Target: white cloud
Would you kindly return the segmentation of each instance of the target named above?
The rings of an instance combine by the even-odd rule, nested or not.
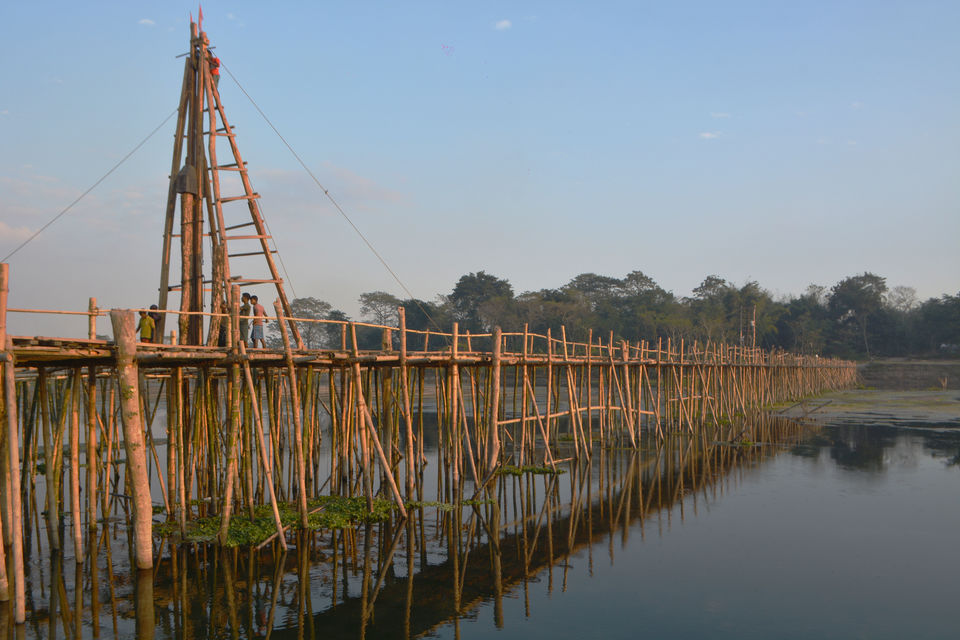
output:
[[[851,103],[850,108],[854,110],[858,110],[862,108],[863,107],[863,103],[859,101],[855,101]]]
[[[34,231],[25,226],[13,227],[0,220],[0,242],[21,242],[33,235]]]
[[[512,28],[512,22],[508,19],[504,19],[497,22],[493,27],[497,30],[506,30]]]
[[[711,112],[710,115],[713,118],[730,118],[732,114],[725,112]]]
[[[155,22],[152,20],[148,18],[144,18],[140,20],[139,19],[138,24],[148,26],[155,26]]]
[[[698,136],[702,139],[715,139],[720,137],[720,132],[701,132]]]
[[[10,114],[9,110],[5,109],[1,110],[0,111],[0,115],[5,116]]]

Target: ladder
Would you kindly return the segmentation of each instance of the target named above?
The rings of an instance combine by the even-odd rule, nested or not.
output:
[[[253,286],[273,283],[285,314],[292,318],[292,313],[274,257],[277,253],[273,239],[266,227],[258,202],[260,195],[253,190],[246,163],[242,158],[235,134],[227,119],[217,86],[210,73],[209,63],[205,56],[203,63],[207,101],[208,127],[206,133],[208,140],[209,173],[211,188],[211,198],[215,212],[217,244],[222,252],[223,275],[222,280],[226,285]],[[246,275],[231,275],[231,259],[249,259],[262,256],[266,264],[268,277],[257,278]],[[243,193],[239,195],[222,196],[221,191],[221,171],[239,175]],[[220,164],[217,154],[217,140],[223,137],[228,143],[233,162]],[[302,341],[296,323],[291,320],[290,327],[297,344],[302,348]],[[247,216],[226,206],[231,203],[246,204]],[[244,242],[254,241],[257,248],[250,250],[240,244]],[[231,247],[239,247],[231,253]]]
[[[183,284],[169,286],[169,269],[172,239],[181,237],[173,233],[176,192],[174,181],[179,170],[183,141],[192,135],[201,148],[203,138],[207,144],[206,154],[199,150],[195,162],[199,167],[198,193],[206,209],[210,230],[197,236],[209,239],[213,258],[209,279],[193,268],[192,290],[202,287],[201,297],[208,292],[212,312],[219,312],[219,305],[229,300],[232,286],[274,285],[285,317],[291,318],[293,314],[274,257],[278,254],[273,239],[267,229],[258,202],[260,195],[253,190],[246,164],[242,158],[233,127],[229,124],[211,69],[206,35],[191,22],[191,58],[187,60],[182,91],[166,217],[160,291],[160,311],[166,311],[168,292],[184,291]],[[226,195],[221,194],[225,174],[239,177],[241,193]],[[216,314],[211,320],[206,344],[216,344],[220,319]],[[296,321],[288,320],[289,328],[298,348],[304,347]],[[230,157],[218,160],[218,143],[222,138],[227,142]],[[202,263],[202,247],[195,247],[197,264]],[[195,223],[203,225],[202,213]],[[190,311],[200,311],[194,303]]]

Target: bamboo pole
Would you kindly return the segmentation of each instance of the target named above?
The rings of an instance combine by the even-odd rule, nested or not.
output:
[[[133,499],[135,566],[141,570],[153,567],[152,544],[152,508],[147,470],[145,444],[141,417],[139,411],[138,373],[136,364],[135,317],[131,310],[111,310],[111,320],[117,347],[117,374],[119,383],[124,434],[124,444],[127,456],[127,472],[132,479]]]
[[[25,587],[22,514],[20,472],[20,451],[18,435],[18,423],[14,367],[14,358],[12,354],[12,343],[9,336],[3,336],[6,353],[4,353],[4,381],[8,444],[10,485],[12,538],[8,540],[12,547],[14,590],[14,620],[17,626],[25,622]],[[4,273],[0,273],[0,290],[6,291],[6,264],[0,265]],[[5,300],[0,303],[0,315],[4,315]]]
[[[79,416],[80,394],[82,383],[82,377],[80,368],[75,368],[71,393],[70,416],[70,480],[71,516],[75,561],[82,564],[84,560],[83,555],[83,541],[81,517],[80,484],[80,465],[79,442],[80,433]]]
[[[362,376],[359,361],[355,359],[353,363],[354,384],[357,396],[357,403],[359,408],[361,421],[365,422],[375,449],[382,465],[385,469],[384,473],[402,517],[406,518],[407,514],[404,504],[388,461],[380,444],[372,418],[362,390]],[[355,327],[352,327],[353,350],[356,356],[357,348]]]
[[[273,305],[277,316],[283,342],[286,366],[290,384],[290,395],[292,407],[297,478],[298,502],[300,517],[300,525],[305,530],[308,526],[308,517],[305,480],[306,474],[303,444],[303,430],[296,372],[293,360],[289,335],[283,317],[282,309],[280,300],[276,300]]]
[[[87,493],[87,509],[88,529],[96,529],[97,515],[97,472],[98,468],[97,443],[97,425],[96,390],[97,379],[96,374],[96,367],[92,366],[88,370],[86,415],[87,419],[86,457],[87,469],[86,489]]]
[[[498,423],[501,379],[501,361],[502,335],[500,327],[495,327],[493,335],[493,356],[491,374],[491,385],[492,389],[489,404],[487,443],[487,453],[486,476],[491,475],[499,464],[500,448],[501,448]]]
[[[407,338],[405,310],[401,305],[398,309],[398,315],[400,335],[400,360],[401,390],[403,397],[403,409],[406,429],[405,444],[406,470],[406,491],[408,500],[413,500],[415,487],[414,438],[409,385],[409,369],[407,351]]]

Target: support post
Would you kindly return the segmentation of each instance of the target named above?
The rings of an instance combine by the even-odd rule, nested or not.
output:
[[[88,310],[89,314],[88,319],[88,337],[91,341],[96,339],[96,323],[98,312],[96,297],[89,297]],[[154,334],[159,336],[163,334],[158,333]],[[162,342],[161,338],[160,342]]]
[[[6,333],[6,317],[9,275],[9,265],[3,262],[0,266],[0,343],[6,351],[3,355],[5,412],[7,420],[7,445],[9,453],[9,479],[8,494],[10,498],[10,510],[9,514],[12,533],[11,537],[7,542],[12,545],[14,592],[14,622],[19,625],[25,622],[25,598],[22,515],[20,476],[20,454],[13,351],[12,342]]]
[[[136,347],[135,328],[135,315],[133,311],[113,309],[110,314],[117,350],[117,374],[119,383],[124,436],[124,443],[127,459],[127,471],[130,475],[133,498],[134,540],[135,562],[137,568],[144,569],[153,567],[152,546],[152,509],[149,480],[147,471],[145,441],[141,415],[138,379],[138,368],[135,362]]]
[[[487,435],[487,462],[485,475],[489,477],[495,470],[499,461],[500,449],[499,429],[498,424],[501,375],[501,354],[502,336],[500,327],[495,327],[493,334],[493,358],[491,374],[491,395],[489,411],[489,419]]]
[[[305,479],[306,475],[306,467],[303,446],[303,429],[296,370],[292,355],[289,333],[285,324],[287,320],[284,315],[280,299],[274,302],[274,307],[283,342],[285,358],[290,385],[291,403],[294,422],[294,439],[296,462],[297,484],[297,497],[301,528],[307,529],[308,525],[307,519],[308,515],[307,508]]]

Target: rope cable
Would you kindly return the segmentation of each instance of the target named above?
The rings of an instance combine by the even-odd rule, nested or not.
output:
[[[41,233],[56,222],[109,176],[137,151],[165,125],[178,111],[176,108],[171,114],[166,117],[163,121],[99,179],[53,218],[41,227],[6,256],[1,261],[6,262],[15,254],[32,241]]]
[[[438,330],[443,331],[440,326],[418,300],[367,238],[347,214],[337,201],[323,185],[294,149],[237,79],[228,67],[221,60],[221,68],[226,71],[264,120],[271,128],[306,172],[329,200],[340,214],[348,223],[408,296],[420,309],[425,316]]]
[[[285,277],[285,281],[289,286],[294,299],[298,298],[297,297],[292,281],[287,270],[277,243],[276,238],[270,228],[266,215],[264,213],[261,217],[269,235],[271,236],[271,240]],[[261,201],[257,205],[263,214],[263,206]]]

